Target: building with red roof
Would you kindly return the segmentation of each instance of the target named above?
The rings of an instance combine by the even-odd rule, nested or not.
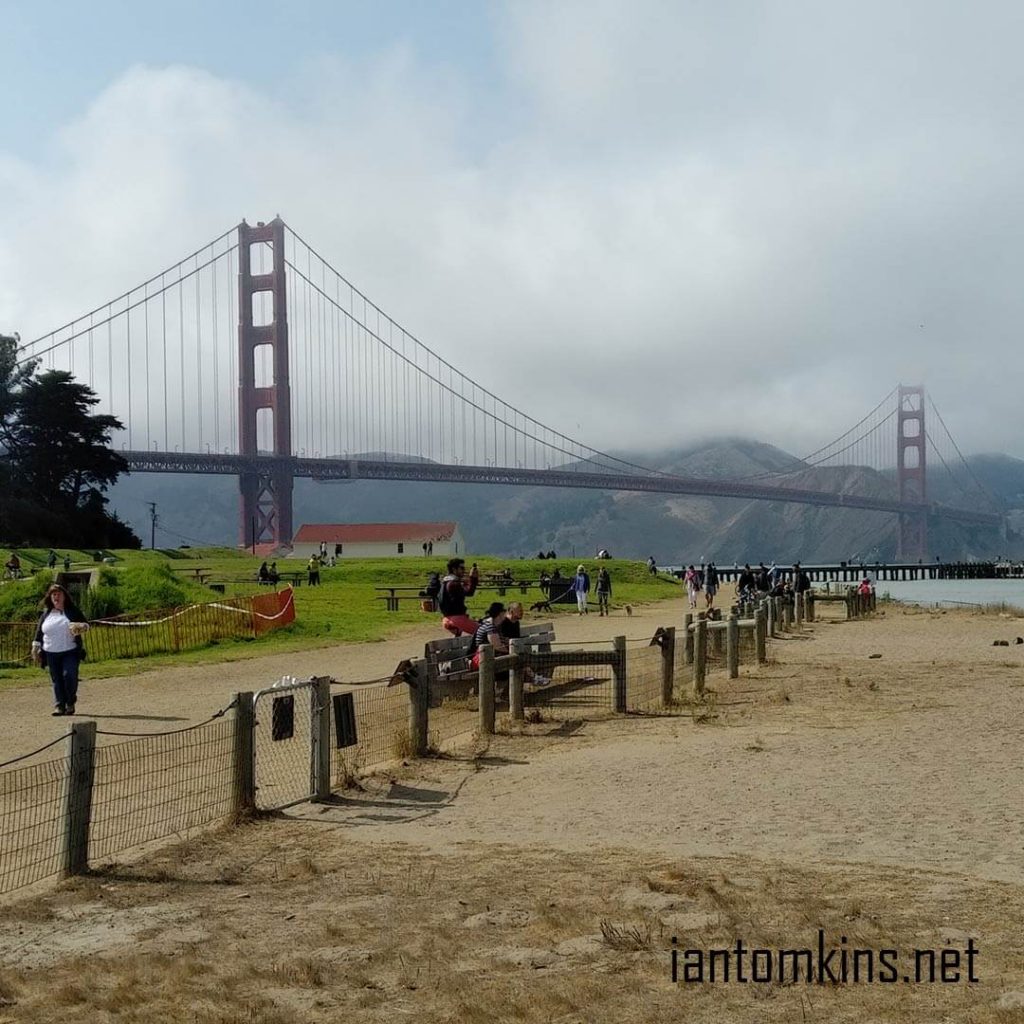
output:
[[[465,552],[465,545],[456,522],[430,522],[422,523],[303,524],[294,536],[292,557],[307,558],[320,552],[322,544],[326,545],[326,554],[337,558],[421,556],[427,554],[449,556]]]

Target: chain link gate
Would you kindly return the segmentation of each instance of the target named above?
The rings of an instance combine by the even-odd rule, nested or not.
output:
[[[326,798],[329,794],[330,734],[329,680],[315,679],[299,681],[286,677],[277,684],[259,691],[253,696],[253,752],[255,783],[255,806],[261,810],[279,809],[310,798]]]

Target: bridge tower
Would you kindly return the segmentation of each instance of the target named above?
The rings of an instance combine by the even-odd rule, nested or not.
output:
[[[926,503],[926,442],[923,386],[898,386],[897,454],[897,471],[899,501]],[[927,514],[923,512],[900,513],[897,558],[904,561],[927,560]]]
[[[247,547],[257,543],[291,544],[293,530],[292,511],[293,473],[288,463],[292,456],[288,335],[284,239],[284,222],[276,217],[271,223],[249,226],[244,220],[238,227],[239,253],[239,449],[242,456],[274,454],[282,461],[266,471],[242,473],[240,479],[241,541]],[[272,353],[273,381],[256,382],[256,349],[269,345]],[[270,246],[272,254],[272,269],[266,273],[252,273],[253,247],[259,244]],[[268,323],[254,323],[253,298],[261,293],[270,293],[272,315]]]

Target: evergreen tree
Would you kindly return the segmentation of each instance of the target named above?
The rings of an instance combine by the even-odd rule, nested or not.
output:
[[[115,417],[92,412],[99,400],[92,390],[65,371],[50,371],[37,376],[34,359],[18,364],[18,336],[0,336],[0,536],[9,541],[99,547],[138,547],[140,542],[128,526],[107,510],[104,493],[128,467],[124,459],[110,447],[110,432],[122,427]]]

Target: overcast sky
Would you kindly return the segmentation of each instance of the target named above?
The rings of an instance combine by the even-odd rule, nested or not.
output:
[[[280,214],[374,300],[427,344],[523,411],[597,448],[668,447],[723,433],[749,435],[802,455],[851,426],[898,383],[924,383],[964,451],[1024,452],[1021,409],[1024,135],[1021,129],[1024,5],[1008,2],[679,2],[675,0],[343,3],[324,0],[139,3],[0,0],[6,42],[0,69],[0,330],[35,337],[157,272],[245,217],[252,222]]]

